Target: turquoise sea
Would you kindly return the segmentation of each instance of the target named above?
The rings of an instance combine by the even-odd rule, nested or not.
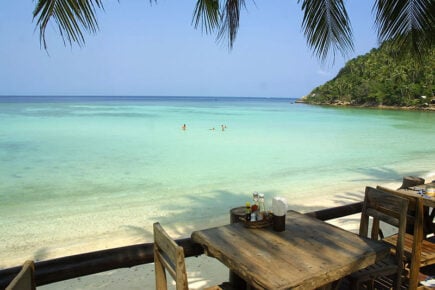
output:
[[[404,175],[430,176],[435,174],[435,114],[430,112],[398,111],[313,106],[294,103],[295,99],[252,98],[143,97],[0,97],[0,249],[0,268],[17,265],[29,257],[41,260],[57,256],[151,241],[152,222],[159,221],[180,236],[188,236],[193,229],[228,222],[228,210],[250,200],[254,191],[264,192],[267,205],[273,196],[285,196],[292,207],[302,211],[311,209],[310,202],[318,204],[324,199],[337,198],[337,204],[357,201],[365,186],[391,182],[400,183]],[[185,123],[187,130],[180,129]]]

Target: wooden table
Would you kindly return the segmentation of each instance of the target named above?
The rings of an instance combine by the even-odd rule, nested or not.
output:
[[[282,232],[275,232],[270,227],[261,229],[248,229],[241,223],[227,225],[193,232],[191,236],[193,241],[202,245],[208,255],[216,258],[252,286],[259,289],[311,289],[325,285],[337,280],[351,273],[368,266],[389,254],[390,247],[383,243],[362,238],[355,234],[294,211],[289,211],[286,218],[286,230]]]

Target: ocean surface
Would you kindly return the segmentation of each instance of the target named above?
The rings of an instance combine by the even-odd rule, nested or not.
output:
[[[290,207],[302,211],[311,209],[310,202],[339,196],[337,203],[356,202],[365,186],[400,181],[404,175],[426,176],[435,172],[435,114],[430,112],[397,111],[313,106],[294,103],[294,99],[159,97],[0,97],[0,268],[21,264],[27,258],[42,260],[56,256],[152,241],[152,222],[159,221],[180,236],[188,236],[191,231],[200,227],[210,226],[229,221],[228,210],[251,200],[254,190],[266,195],[266,205],[270,205],[272,196],[286,196]],[[180,129],[184,123],[187,130]]]

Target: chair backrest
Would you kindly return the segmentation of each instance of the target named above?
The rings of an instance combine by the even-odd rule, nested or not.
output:
[[[377,189],[386,192],[399,196],[408,200],[409,203],[408,208],[407,221],[408,227],[411,226],[411,230],[408,229],[413,235],[411,250],[410,281],[415,284],[418,283],[418,275],[420,267],[420,262],[422,250],[422,241],[424,237],[424,225],[423,220],[424,210],[422,198],[416,195],[409,194],[395,190],[380,186],[377,186]]]
[[[424,227],[423,222],[423,217],[424,209],[423,205],[422,198],[416,195],[408,194],[405,192],[401,192],[397,190],[392,189],[380,186],[375,187],[379,190],[393,194],[399,196],[408,200],[409,204],[408,203],[407,222],[408,227],[407,231],[411,233],[420,240],[424,239],[423,238]],[[414,225],[418,225],[417,227]]]
[[[166,272],[168,272],[175,281],[177,290],[188,290],[188,283],[185,264],[184,249],[180,246],[176,244],[174,240],[170,238],[170,237],[159,223],[153,223],[154,241],[154,257],[156,281],[156,290],[167,290],[167,283]]]
[[[6,288],[6,290],[35,290],[36,286],[34,276],[34,262],[30,260],[28,260],[23,264],[22,268],[18,274],[17,275],[10,283]]]
[[[370,187],[366,187],[365,196],[361,217],[360,230],[359,235],[365,237],[369,237],[368,233],[369,223],[369,218],[372,217],[373,219],[371,238],[377,240],[379,236],[379,222],[381,221],[398,228],[398,235],[397,242],[395,246],[396,250],[395,258],[397,263],[400,267],[403,265],[404,245],[404,237],[406,230],[406,219],[409,201],[399,196]]]

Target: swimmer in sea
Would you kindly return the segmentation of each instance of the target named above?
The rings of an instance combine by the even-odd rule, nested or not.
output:
[[[180,128],[185,131],[187,128],[186,124],[182,124],[184,125]]]

